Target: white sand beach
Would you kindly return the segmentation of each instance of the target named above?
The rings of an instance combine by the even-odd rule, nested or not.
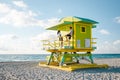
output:
[[[120,80],[120,60],[119,58],[116,58],[112,59],[94,59],[95,63],[102,64],[108,64],[110,67],[106,69],[102,68],[98,69],[99,68],[95,69],[84,69],[78,70],[71,72],[64,71],[55,69],[40,67],[38,64],[39,62],[32,61],[20,62],[0,62],[0,80]]]

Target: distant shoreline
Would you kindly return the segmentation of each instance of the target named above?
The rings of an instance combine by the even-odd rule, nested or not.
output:
[[[19,61],[37,61],[46,60],[46,56],[49,56],[51,54],[11,54],[13,55],[9,54],[0,54],[0,62],[7,62],[16,61],[14,62]],[[105,59],[103,58],[108,59],[112,59],[117,58],[115,59],[120,58],[120,54],[93,54],[92,58],[93,56],[93,59]]]
[[[0,63],[10,63],[19,62],[17,63],[22,62],[36,62],[45,61],[47,60],[20,60],[22,61],[18,60],[20,61],[0,61]],[[94,63],[96,60],[105,60],[103,59],[108,60],[119,60],[120,58],[93,58]]]

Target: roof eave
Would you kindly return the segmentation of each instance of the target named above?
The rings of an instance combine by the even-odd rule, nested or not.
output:
[[[51,27],[50,27],[45,30],[58,30],[59,28],[59,26],[64,26],[62,25],[66,26],[64,25],[72,24],[72,22],[68,22],[66,21],[64,22]]]

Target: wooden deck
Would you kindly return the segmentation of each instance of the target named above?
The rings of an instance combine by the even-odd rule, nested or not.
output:
[[[82,48],[84,49],[80,48],[82,49],[49,49],[46,51],[51,52],[91,52],[95,50],[91,48]]]
[[[108,68],[108,65],[106,64],[100,64],[102,65],[94,64],[74,64],[70,65],[60,66],[56,65],[56,62],[55,64],[53,63],[49,65],[46,65],[46,62],[41,62],[40,61],[39,66],[44,67],[56,69],[67,71],[72,71],[80,69],[93,68]]]

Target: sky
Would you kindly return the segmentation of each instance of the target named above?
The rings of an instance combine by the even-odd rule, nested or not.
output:
[[[97,40],[97,49],[93,52],[96,53],[120,53],[120,4],[120,0],[0,0],[0,54],[42,54],[47,52],[43,51],[42,48],[41,40],[51,38],[53,39],[56,35],[56,32],[52,31],[47,31],[46,28],[57,24],[61,18],[69,16],[77,16],[79,17],[91,19],[96,21],[100,23],[98,25],[97,23],[97,28],[93,29],[93,37],[98,39]]]

